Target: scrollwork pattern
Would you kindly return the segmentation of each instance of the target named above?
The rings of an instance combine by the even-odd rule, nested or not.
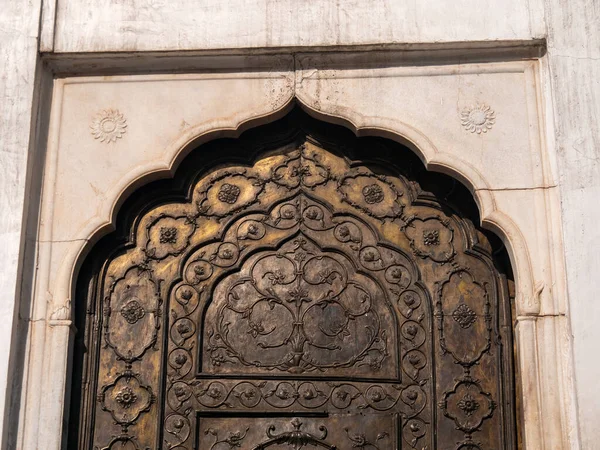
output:
[[[137,423],[147,415],[162,417],[163,448],[192,449],[199,434],[211,450],[239,449],[257,440],[250,427],[231,428],[225,433],[214,426],[199,428],[198,413],[270,414],[294,411],[305,415],[330,413],[349,416],[347,424],[337,427],[335,436],[355,448],[376,450],[406,445],[412,449],[430,448],[437,425],[433,408],[438,407],[461,433],[462,448],[480,448],[473,438],[494,416],[496,393],[473,376],[494,345],[493,304],[488,278],[457,262],[474,260],[464,255],[461,222],[439,210],[413,202],[416,195],[408,181],[354,166],[307,142],[295,150],[263,158],[252,167],[222,168],[196,182],[189,203],[163,205],[139,220],[138,245],[117,258],[103,289],[101,357],[118,367],[107,371],[96,393],[100,407],[122,431],[101,445],[110,450],[120,445],[141,448]],[[254,449],[283,445],[298,449],[310,444],[333,450],[324,424],[320,433],[306,431],[298,418],[287,431],[276,432],[275,424],[266,428],[267,439]],[[361,413],[396,421],[396,430],[370,434],[356,428]],[[457,365],[464,373],[453,375],[452,386],[439,373],[450,373]],[[165,373],[163,386],[158,375],[148,376],[150,366]],[[466,350],[455,337],[459,335],[473,343]],[[303,421],[314,431],[318,420],[311,416]]]
[[[301,236],[275,253],[268,254],[255,260],[247,276],[236,278],[229,282],[224,295],[226,299],[216,314],[216,328],[209,331],[208,347],[213,365],[240,362],[245,365],[288,371],[294,373],[367,364],[374,369],[380,367],[387,354],[387,334],[372,303],[383,300],[383,292],[377,291],[374,285],[349,272],[350,265],[333,256],[321,252]]]

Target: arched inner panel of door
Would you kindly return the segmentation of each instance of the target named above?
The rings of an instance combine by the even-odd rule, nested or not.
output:
[[[298,449],[305,446],[333,449],[516,449],[516,433],[509,263],[499,239],[477,227],[479,213],[467,189],[449,177],[427,172],[416,156],[400,144],[379,137],[358,138],[342,127],[319,122],[297,109],[276,122],[249,130],[236,139],[217,139],[191,152],[172,179],[150,183],[130,196],[120,210],[116,231],[98,242],[87,258],[78,278],[77,333],[74,344],[74,370],[68,443],[77,449]]]

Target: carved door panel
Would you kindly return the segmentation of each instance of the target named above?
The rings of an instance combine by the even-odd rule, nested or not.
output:
[[[109,257],[91,291],[99,302],[87,333],[88,347],[80,422],[81,448],[116,449],[297,449],[313,446],[328,449],[496,449],[513,447],[513,421],[507,301],[485,237],[436,197],[423,195],[419,185],[399,172],[384,174],[335,155],[313,140],[307,139],[300,145],[286,146],[259,159],[252,167],[230,165],[195,180],[188,201],[164,203],[146,210],[134,223],[134,243]]]

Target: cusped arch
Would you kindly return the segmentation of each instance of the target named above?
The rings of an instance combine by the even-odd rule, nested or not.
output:
[[[452,154],[443,152],[428,138],[427,134],[401,121],[363,115],[349,108],[336,107],[336,115],[325,113],[314,107],[306,99],[294,98],[277,110],[259,115],[243,113],[233,116],[227,121],[199,123],[183,131],[165,150],[168,159],[164,161],[154,161],[140,166],[121,183],[112,188],[102,204],[97,215],[93,217],[79,234],[90,237],[78,245],[70,246],[56,276],[56,292],[69,292],[69,298],[54,303],[50,317],[57,320],[67,320],[71,318],[71,300],[76,277],[83,261],[95,243],[104,236],[114,230],[118,212],[125,199],[138,188],[156,179],[172,177],[182,161],[190,151],[203,143],[223,137],[234,138],[254,127],[274,121],[284,116],[297,104],[310,115],[320,120],[341,125],[353,131],[356,136],[381,136],[397,142],[412,150],[429,170],[446,174],[459,181],[469,189],[479,209],[481,224],[501,238],[508,252],[514,271],[517,293],[516,302],[520,313],[534,315],[539,313],[540,303],[534,282],[527,242],[519,228],[509,216],[497,208],[493,191],[482,174],[471,165]]]
[[[492,272],[490,249],[476,248],[475,243],[479,238],[484,243],[483,235],[478,236],[472,226],[466,225],[441,207],[437,210],[433,206],[437,202],[435,194],[430,193],[420,197],[421,191],[408,183],[399,188],[401,181],[390,181],[390,178],[368,168],[370,162],[351,164],[351,158],[341,158],[320,147],[319,139],[298,144],[296,133],[286,137],[287,141],[275,145],[271,142],[265,145],[259,145],[256,153],[264,155],[260,161],[254,155],[246,155],[245,159],[254,163],[231,168],[217,168],[213,175],[204,174],[188,185],[195,187],[189,191],[186,200],[188,206],[179,208],[177,215],[168,214],[170,203],[160,206],[160,203],[145,210],[138,222],[133,222],[138,237],[121,251],[110,257],[117,262],[117,270],[106,272],[108,278],[99,283],[110,284],[110,288],[102,300],[105,305],[102,309],[98,306],[99,297],[95,308],[103,315],[104,333],[121,333],[126,328],[125,321],[132,325],[151,328],[144,320],[153,314],[155,319],[152,323],[163,323],[154,327],[166,326],[165,331],[156,331],[138,353],[128,348],[124,351],[115,352],[115,365],[124,365],[119,380],[135,380],[140,386],[146,386],[132,368],[132,364],[143,366],[143,354],[154,346],[171,345],[171,340],[176,347],[165,347],[162,351],[168,354],[168,362],[177,375],[168,375],[174,379],[161,387],[153,380],[154,391],[149,397],[159,395],[161,391],[165,397],[165,405],[172,409],[161,414],[166,414],[164,436],[171,435],[169,445],[183,445],[192,434],[192,428],[197,425],[185,416],[191,411],[214,407],[215,405],[186,403],[207,395],[209,398],[213,393],[216,398],[227,397],[235,391],[241,406],[247,406],[240,400],[245,394],[235,391],[243,382],[249,397],[259,395],[254,390],[265,387],[263,385],[254,385],[248,380],[229,385],[221,381],[212,381],[207,387],[191,395],[187,395],[203,382],[176,377],[199,377],[198,368],[195,373],[184,371],[181,368],[190,364],[189,357],[191,349],[180,346],[195,334],[199,320],[186,316],[192,298],[205,296],[204,287],[197,287],[206,279],[204,269],[196,271],[195,268],[190,269],[199,277],[186,279],[188,269],[192,266],[178,265],[189,292],[185,293],[177,287],[168,295],[171,303],[165,303],[165,293],[161,292],[160,277],[174,280],[175,266],[157,269],[152,267],[169,256],[179,256],[183,250],[178,249],[182,245],[192,245],[185,240],[199,229],[198,221],[201,218],[204,229],[195,239],[208,240],[207,249],[187,261],[197,265],[200,263],[213,267],[218,266],[215,261],[237,259],[234,257],[247,249],[238,243],[249,237],[229,236],[226,228],[223,236],[211,235],[220,224],[250,217],[258,223],[278,225],[278,222],[291,220],[294,227],[307,227],[316,235],[317,231],[306,224],[320,217],[316,212],[313,217],[303,215],[313,206],[301,196],[326,185],[329,187],[321,195],[334,199],[327,220],[329,232],[337,227],[335,220],[351,210],[377,224],[379,232],[388,237],[389,242],[397,240],[405,251],[393,252],[393,245],[390,245],[385,255],[371,244],[374,250],[368,253],[368,245],[357,240],[353,249],[352,242],[339,241],[348,245],[343,251],[353,253],[364,269],[373,273],[401,265],[396,261],[410,249],[422,271],[428,271],[424,284],[430,283],[429,294],[432,304],[435,304],[434,314],[438,322],[437,332],[434,327],[423,331],[426,340],[444,339],[444,345],[437,350],[423,354],[425,359],[409,358],[409,353],[418,349],[410,347],[421,333],[416,319],[410,316],[419,306],[413,307],[415,299],[404,299],[401,297],[410,286],[398,283],[397,293],[391,287],[389,292],[398,298],[395,300],[400,303],[403,301],[408,308],[407,312],[398,311],[404,318],[398,326],[401,331],[395,339],[403,334],[409,353],[400,354],[397,363],[401,365],[407,363],[400,369],[406,376],[409,384],[401,385],[403,378],[400,375],[397,380],[391,375],[385,377],[387,384],[397,381],[399,393],[395,397],[384,389],[365,385],[363,391],[354,398],[363,398],[367,407],[379,412],[373,405],[390,398],[395,399],[388,409],[399,403],[410,405],[418,401],[420,389],[428,400],[428,419],[399,410],[396,412],[403,417],[397,426],[404,430],[401,437],[409,442],[417,442],[419,439],[434,439],[432,430],[425,431],[431,418],[436,416],[437,398],[445,401],[438,406],[443,409],[443,414],[455,421],[456,429],[466,433],[463,439],[468,443],[482,423],[492,418],[495,400],[487,403],[487,407],[482,409],[483,416],[478,421],[471,422],[471,415],[481,413],[476,411],[477,400],[470,407],[461,406],[466,400],[456,400],[459,391],[466,398],[482,398],[482,402],[492,396],[470,377],[479,369],[475,368],[492,343],[490,309],[497,308],[499,303],[497,281]],[[428,366],[436,366],[427,370],[445,373],[441,366],[433,364],[435,359],[449,353],[463,366],[465,372],[455,386],[435,387],[441,392],[435,393],[426,389],[427,379],[435,379],[432,372],[422,380],[419,379],[421,370]],[[465,356],[457,348],[458,342],[446,342],[449,334],[442,336],[444,328],[451,331],[450,335],[477,332],[487,329],[487,347],[483,346],[483,350]],[[289,207],[298,211],[291,212],[289,217],[279,211],[276,218],[251,210],[255,204],[265,201],[267,205],[277,205],[276,198],[282,191],[295,194],[292,196],[297,201],[294,207],[290,202]],[[135,395],[133,400],[118,399],[115,402],[107,403],[106,397],[114,394],[116,399],[126,387],[124,384],[117,393],[117,383],[103,382],[103,395],[96,400],[115,418],[114,408],[130,408],[128,401],[135,403]],[[461,274],[470,274],[471,268],[465,264],[469,257],[464,249],[471,250],[474,256],[470,263],[487,274],[481,284]],[[311,298],[308,294],[298,294],[295,300],[300,312],[303,302],[323,302],[324,308],[333,300],[324,297]],[[147,275],[136,275],[142,282],[131,282],[127,278],[130,272],[118,277],[119,264],[131,264],[131,270]],[[310,365],[302,367],[296,363],[275,365],[268,370],[294,369],[289,373],[300,374]],[[154,305],[143,305],[131,290],[145,290],[147,298],[154,296]],[[127,421],[128,414],[122,413],[117,421],[123,427],[124,434],[135,424]],[[119,319],[123,324],[111,329],[110,318],[113,313],[123,317]],[[317,254],[320,250],[307,250],[301,244],[290,250],[280,246],[280,251],[296,252],[299,249]],[[244,318],[247,319],[250,332],[245,329],[237,335],[240,340],[245,334],[253,334],[249,312]],[[283,304],[289,300],[276,293],[271,294],[273,303]],[[360,134],[381,134],[374,128],[360,127]],[[331,171],[325,163],[318,162],[315,155],[319,154],[319,158],[330,158],[328,164],[337,169]],[[219,363],[236,364],[236,358],[219,358]],[[302,359],[302,346],[289,351]],[[290,327],[302,326],[299,317],[294,317]],[[297,275],[304,271],[301,263],[293,271]],[[359,377],[357,382],[367,382],[375,377]],[[336,283],[325,274],[322,283]],[[268,153],[275,148],[286,148],[282,153]],[[457,253],[466,255],[463,259],[453,260]],[[231,247],[226,254],[220,250],[225,245]],[[167,313],[161,312],[162,304],[168,305]],[[237,358],[237,361],[246,366],[249,361]],[[169,316],[160,322],[158,318],[164,313]],[[398,191],[402,191],[405,200],[400,201]],[[420,208],[429,212],[419,215],[417,209]],[[282,284],[273,276],[273,285]],[[452,299],[449,303],[440,300],[447,297]],[[440,288],[433,289],[434,279]],[[178,333],[177,339],[173,337],[173,329]],[[457,292],[446,295],[443,290]],[[421,281],[421,274],[412,281]],[[303,347],[307,340],[307,335],[301,343]],[[263,375],[262,372],[252,373],[255,376]],[[120,336],[127,343],[127,335]],[[486,299],[481,305],[477,299]],[[455,402],[463,412],[456,410]],[[97,354],[102,355],[103,350],[97,350]],[[227,277],[214,279],[219,282]],[[497,371],[493,376],[502,377]],[[143,238],[140,229],[147,234]],[[356,313],[344,313],[359,317]],[[138,411],[142,416],[146,409]],[[379,364],[372,365],[377,371]],[[242,377],[243,373],[232,372]],[[449,367],[456,366],[454,360]],[[263,160],[270,160],[261,166]],[[132,256],[128,263],[128,253]],[[333,395],[334,387],[328,395]],[[266,276],[273,271],[261,274]],[[154,288],[155,294],[149,294]],[[388,284],[395,284],[388,279]],[[217,323],[219,318],[211,321]],[[458,417],[461,414],[469,417]],[[213,377],[221,373],[211,374]],[[263,291],[260,295],[267,296]]]

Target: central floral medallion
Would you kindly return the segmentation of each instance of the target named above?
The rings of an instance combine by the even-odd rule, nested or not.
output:
[[[173,244],[177,242],[177,236],[178,232],[177,228],[173,227],[161,227],[160,230],[160,234],[159,241],[160,243],[164,243]]]
[[[131,388],[126,386],[118,392],[116,396],[116,400],[123,408],[127,409],[131,407],[137,400],[137,396]]]
[[[118,110],[108,109],[100,112],[94,117],[90,126],[90,130],[92,135],[101,142],[111,143],[115,143],[118,139],[122,138],[126,131],[127,123],[122,113],[121,114]]]
[[[376,283],[356,273],[351,263],[337,254],[324,252],[301,236],[285,244],[278,252],[259,255],[249,261],[250,268],[247,275],[233,276],[216,289],[216,294],[228,301],[220,307],[215,319],[216,327],[209,334],[207,347],[213,367],[225,364],[242,364],[271,370],[275,369],[294,373],[364,365],[378,371],[387,354],[384,329],[373,304],[384,302],[384,294]]]
[[[377,184],[371,184],[364,187],[362,191],[363,197],[366,203],[371,204],[381,203],[384,199],[384,193],[382,188]]]
[[[241,191],[237,185],[226,183],[224,183],[221,187],[217,195],[217,197],[221,202],[225,203],[232,204],[236,203]]]
[[[144,309],[137,300],[131,300],[121,308],[121,314],[126,321],[131,324],[135,324],[139,320],[143,318],[145,314],[145,310]]]
[[[477,315],[467,304],[461,304],[453,311],[452,315],[453,319],[463,328],[467,328],[471,327],[473,323],[477,320]]]
[[[467,393],[458,403],[459,408],[468,416],[470,416],[480,407],[479,403],[475,400],[473,396]]]

